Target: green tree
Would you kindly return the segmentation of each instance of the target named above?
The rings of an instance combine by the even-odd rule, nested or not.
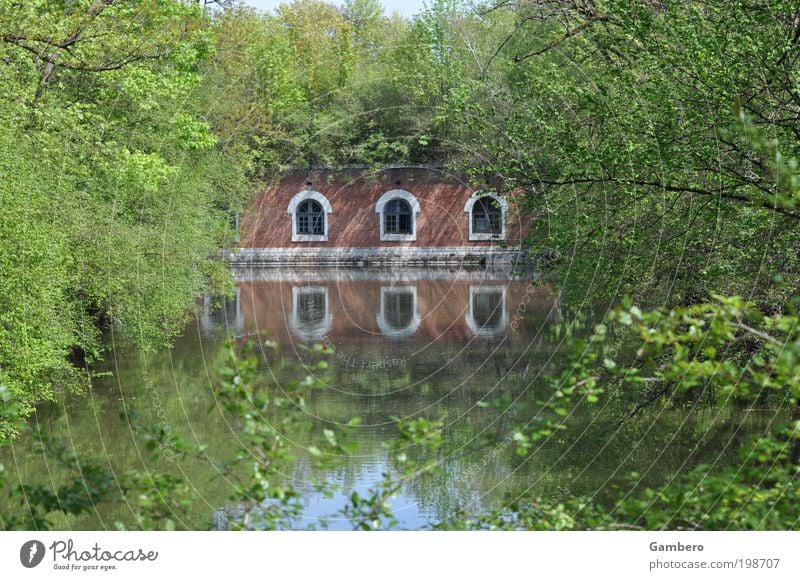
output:
[[[203,80],[198,67],[212,53],[211,21],[198,7],[180,2],[107,2],[99,1],[62,4],[4,2],[0,11],[0,100],[0,165],[3,169],[0,261],[3,265],[0,331],[0,379],[30,411],[34,403],[51,397],[54,389],[87,387],[93,361],[102,355],[101,332],[110,328],[145,349],[165,344],[185,323],[195,301],[210,285],[223,290],[227,278],[220,262],[207,259],[230,239],[229,215],[238,208],[247,184],[245,177],[247,158],[241,147],[222,147],[213,127],[203,118]]]

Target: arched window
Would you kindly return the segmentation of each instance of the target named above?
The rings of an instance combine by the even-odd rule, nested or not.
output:
[[[470,197],[465,206],[465,211],[468,215],[469,223],[469,241],[500,240],[505,239],[505,219],[508,207],[507,203],[502,197],[489,193],[476,192]]]
[[[380,223],[380,241],[416,241],[416,219],[420,209],[419,201],[409,192],[397,189],[384,193],[376,204],[376,211],[379,215]]]
[[[498,202],[493,198],[480,198],[473,206],[472,213],[472,232],[478,234],[491,234],[498,235],[502,234],[502,210]]]
[[[327,215],[333,212],[331,204],[323,194],[313,191],[304,191],[295,195],[292,199],[286,213],[292,217],[292,242],[313,242],[328,241],[328,224]]]
[[[297,210],[297,233],[301,235],[313,235],[322,236],[325,234],[324,213],[321,205],[313,200],[306,200],[300,204]]]
[[[388,203],[384,212],[384,232],[388,234],[412,234],[412,214],[410,205],[405,201],[401,199],[393,199]]]

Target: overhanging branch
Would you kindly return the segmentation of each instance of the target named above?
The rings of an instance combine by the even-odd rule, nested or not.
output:
[[[554,186],[564,186],[584,184],[602,184],[613,183],[658,189],[673,192],[684,192],[707,196],[720,197],[770,210],[794,219],[800,220],[800,213],[768,201],[755,199],[732,191],[732,187],[722,187],[712,190],[695,187],[643,180],[633,179],[625,179],[610,177],[601,178],[579,178],[563,180],[556,180],[538,179],[537,183]]]
[[[514,57],[514,62],[520,62],[529,58],[543,54],[556,47],[577,34],[599,22],[609,22],[610,18],[605,15],[598,15],[588,19],[573,29],[567,31],[565,34],[551,42],[542,48],[535,50],[523,55]]]

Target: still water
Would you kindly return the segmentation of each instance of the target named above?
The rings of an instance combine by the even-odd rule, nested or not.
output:
[[[313,391],[307,403],[313,430],[345,425],[352,417],[359,417],[357,453],[342,466],[322,475],[343,488],[328,498],[307,485],[310,468],[302,441],[296,441],[296,467],[282,476],[303,490],[304,513],[293,528],[352,529],[352,523],[338,514],[353,490],[364,496],[390,468],[383,443],[395,434],[392,417],[442,419],[446,424],[441,473],[413,481],[391,504],[400,529],[419,529],[447,519],[460,510],[471,514],[502,507],[521,495],[535,493],[554,502],[574,493],[604,496],[632,470],[642,474],[644,484],[657,486],[699,463],[732,464],[743,438],[764,428],[771,415],[710,408],[689,413],[685,408],[650,415],[614,428],[633,403],[622,398],[571,414],[565,433],[521,458],[510,445],[486,443],[487,433],[502,434],[514,422],[529,420],[549,391],[545,376],[561,372],[571,341],[589,332],[603,311],[564,304],[557,289],[499,272],[451,270],[236,270],[236,295],[215,308],[208,298],[202,312],[171,349],[153,353],[137,352],[111,335],[106,375],[97,379],[95,388],[87,395],[69,396],[39,410],[36,420],[49,431],[116,472],[134,470],[146,473],[151,467],[128,422],[119,419],[120,408],[138,413],[141,422],[208,446],[204,456],[172,466],[190,483],[194,500],[187,515],[175,515],[180,528],[224,528],[242,507],[229,501],[234,484],[223,476],[220,464],[237,450],[237,426],[219,407],[212,392],[226,339],[274,341],[278,347],[262,360],[260,380],[278,386],[309,373],[309,345],[322,344],[330,349],[324,387]],[[23,480],[59,485],[62,476],[27,439],[16,443],[3,457]],[[113,528],[118,521],[133,528],[129,497],[98,504],[90,514],[58,523],[71,529]],[[486,404],[506,400],[510,406],[499,418]]]

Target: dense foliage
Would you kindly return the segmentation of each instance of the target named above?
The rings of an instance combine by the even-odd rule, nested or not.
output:
[[[713,293],[754,295],[763,308],[778,309],[798,290],[798,233],[797,160],[800,150],[795,119],[800,109],[796,71],[800,52],[796,3],[776,1],[647,2],[523,0],[497,3],[495,12],[510,11],[516,24],[494,61],[506,60],[466,86],[469,94],[455,114],[467,120],[460,127],[466,163],[478,178],[502,176],[509,191],[520,191],[536,218],[533,248],[550,247],[570,262],[573,286],[608,295],[618,290],[655,301],[705,301]],[[789,284],[774,285],[776,274]]]
[[[323,164],[423,162],[440,162],[451,148],[447,141],[453,121],[440,108],[450,100],[461,78],[471,75],[467,50],[455,41],[452,24],[468,15],[458,11],[455,0],[439,0],[413,20],[385,14],[378,0],[348,0],[341,9],[320,0],[303,0],[281,5],[273,14],[261,14],[244,7],[235,8],[218,16],[218,64],[211,77],[227,89],[220,97],[233,103],[227,122],[247,125],[246,131],[257,152],[258,161],[268,167],[286,164]]]
[[[225,279],[220,265],[208,260],[231,235],[228,224],[246,187],[244,151],[221,141],[207,121],[208,90],[198,69],[214,49],[208,21],[196,7],[178,2],[32,2],[3,2],[0,8],[0,162],[0,381],[28,407],[51,396],[56,387],[84,388],[88,383],[91,362],[101,356],[101,330],[113,329],[145,349],[166,343],[181,327],[195,299],[210,283],[220,287]]]
[[[566,497],[556,502],[522,493],[511,496],[505,509],[476,518],[468,514],[442,524],[446,528],[537,529],[632,529],[747,530],[795,528],[800,499],[800,383],[798,373],[800,358],[800,327],[796,315],[765,315],[742,299],[718,297],[715,302],[646,313],[629,303],[612,310],[587,341],[577,343],[573,362],[553,382],[548,406],[554,419],[573,412],[576,404],[606,404],[609,398],[632,392],[631,410],[622,416],[613,430],[619,430],[654,404],[692,408],[708,405],[771,403],[778,408],[785,406],[792,411],[759,437],[736,451],[741,462],[730,468],[701,464],[658,489],[640,485],[638,473],[631,474],[629,487],[618,491],[612,504],[589,497]],[[566,426],[566,420],[531,423],[515,433],[518,448]],[[616,347],[622,341],[632,341],[635,356],[624,359]]]

